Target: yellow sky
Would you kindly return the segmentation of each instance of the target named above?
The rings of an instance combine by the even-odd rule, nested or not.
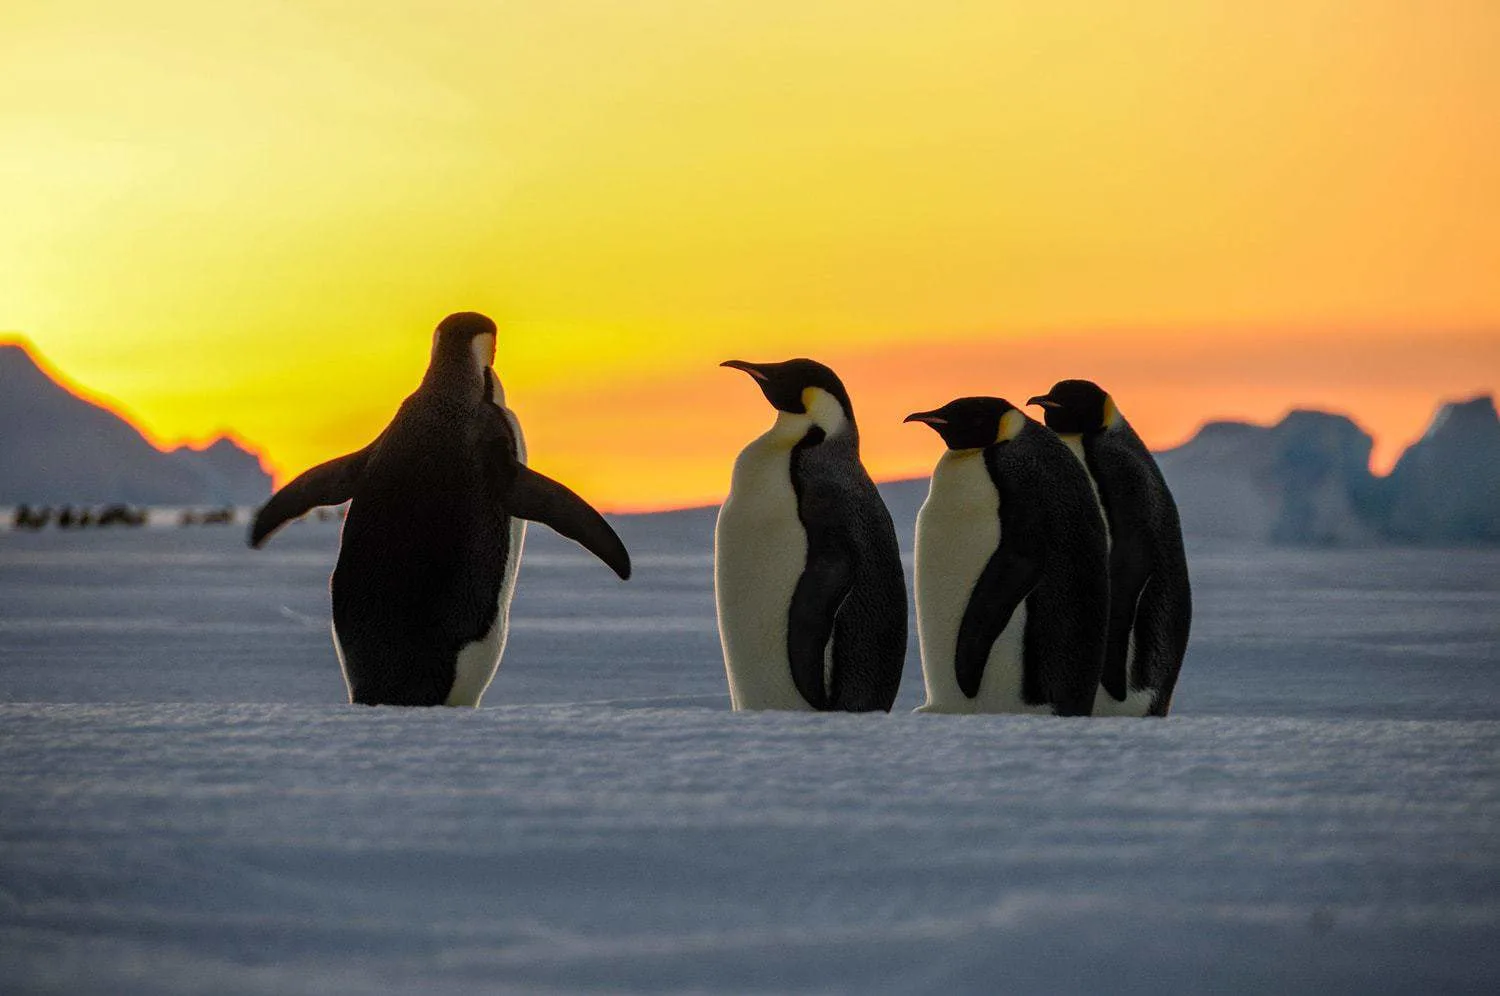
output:
[[[23,333],[75,380],[113,398],[159,440],[198,439],[230,426],[287,473],[367,442],[420,377],[432,325],[450,310],[484,309],[503,324],[499,370],[533,440],[534,462],[608,507],[640,507],[712,498],[725,487],[732,454],[768,417],[751,389],[714,363],[809,354],[862,372],[861,421],[936,405],[944,392],[1036,393],[1048,384],[1010,382],[1008,370],[1102,370],[1154,444],[1174,442],[1203,416],[1274,417],[1294,403],[1339,406],[1378,434],[1385,463],[1440,397],[1500,388],[1500,8],[1490,0],[1295,2],[780,2],[174,3],[144,2],[8,2],[0,23],[0,329]],[[935,460],[931,438],[868,425],[866,459],[879,474],[914,472]],[[667,446],[670,474],[641,466]]]

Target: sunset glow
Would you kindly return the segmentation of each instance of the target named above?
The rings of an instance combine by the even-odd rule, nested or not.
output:
[[[1066,375],[1098,378],[1153,446],[1177,444],[1209,417],[1272,421],[1296,405],[1341,410],[1377,436],[1376,467],[1386,468],[1442,400],[1500,389],[1500,12],[1491,0],[973,3],[641,2],[213,4],[146,1],[8,5],[0,41],[8,86],[0,90],[0,332],[27,336],[51,364],[112,403],[163,445],[229,431],[263,451],[281,478],[369,441],[421,377],[434,324],[452,310],[485,310],[502,326],[497,369],[526,427],[534,463],[608,509],[660,508],[722,497],[734,453],[771,420],[759,391],[718,361],[814,356],[843,373],[861,422],[866,460],[879,478],[925,473],[936,459],[933,438],[899,420],[963,394],[995,393],[1020,401]]]

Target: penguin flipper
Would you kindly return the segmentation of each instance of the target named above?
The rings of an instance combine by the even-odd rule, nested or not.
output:
[[[287,522],[302,515],[316,507],[340,504],[350,499],[367,462],[371,447],[333,459],[309,469],[276,492],[258,512],[251,527],[247,542],[253,548],[259,548],[271,534]]]
[[[1016,609],[1039,581],[1042,571],[1042,558],[1034,552],[1003,543],[990,559],[976,581],[960,624],[955,653],[955,673],[960,690],[970,699],[977,697],[987,662],[994,644],[1009,623]]]
[[[1105,656],[1100,685],[1117,701],[1125,701],[1128,696],[1128,679],[1127,668],[1130,639],[1141,595],[1153,572],[1153,568],[1149,538],[1144,529],[1121,528],[1114,538],[1110,552],[1110,603]]]
[[[836,550],[826,548],[822,550],[810,549],[803,571],[793,592],[788,621],[788,658],[793,682],[804,699],[817,711],[828,709],[828,697],[825,685],[825,658],[839,609],[853,587],[854,573],[850,560]]]
[[[631,574],[631,565],[628,551],[616,533],[603,517],[582,498],[562,484],[517,463],[515,478],[504,500],[510,515],[545,524],[560,534],[580,544],[606,564],[623,580],[628,580]]]

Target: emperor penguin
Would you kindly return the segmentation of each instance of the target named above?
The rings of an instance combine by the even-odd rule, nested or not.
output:
[[[505,645],[526,520],[542,522],[591,551],[623,579],[630,577],[630,558],[621,540],[597,511],[563,485],[528,468],[520,426],[493,371],[497,328],[487,316],[465,311],[445,317],[434,331],[430,362],[422,382],[376,439],[364,448],[312,468],[275,493],[252,522],[248,543],[257,548],[281,525],[315,507],[350,502],[331,583],[333,640],[352,702],[361,704],[477,706],[498,668]]]
[[[1191,589],[1178,509],[1156,461],[1109,394],[1090,380],[1061,380],[1046,394],[1030,398],[1029,403],[1044,408],[1046,425],[1056,431],[1089,473],[1109,531],[1110,610],[1103,673],[1094,711],[1095,716],[1167,716],[1188,643],[1191,618]]]
[[[1109,601],[1105,527],[1085,471],[1051,431],[1002,398],[966,397],[905,419],[931,426],[948,446],[934,469],[928,496],[918,515],[915,542],[915,600],[927,700],[919,712],[1091,715],[1101,675]]]
[[[732,706],[736,710],[890,711],[899,687],[907,641],[906,588],[892,518],[860,459],[858,428],[847,391],[833,370],[808,358],[775,363],[724,362],[750,375],[778,414],[772,427],[742,450],[734,465],[730,491],[718,514],[715,537],[715,598]]]

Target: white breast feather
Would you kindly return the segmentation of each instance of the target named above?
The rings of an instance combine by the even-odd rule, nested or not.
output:
[[[732,706],[736,710],[810,710],[792,680],[787,652],[788,618],[793,592],[806,562],[807,536],[799,518],[790,473],[791,450],[811,422],[808,418],[782,413],[770,431],[753,441],[737,456],[730,491],[718,515],[715,537],[715,600]]]
[[[1017,609],[991,649],[977,697],[969,700],[957,686],[955,655],[958,632],[974,584],[1000,542],[1001,529],[998,514],[998,496],[984,464],[981,450],[946,451],[934,470],[928,496],[919,513],[916,527],[914,584],[920,647],[927,702],[916,711],[954,713],[1053,713],[1049,706],[1029,706],[1022,701],[1023,641],[1026,613],[1024,601]]]
[[[526,520],[510,516],[508,553],[499,593],[497,614],[491,628],[480,640],[469,643],[459,650],[455,667],[455,681],[444,704],[451,706],[478,706],[483,695],[497,672],[507,641],[510,605],[513,597],[524,543]],[[524,466],[527,454],[521,426],[513,411],[501,404],[500,408],[510,424],[517,446],[517,458]]]

